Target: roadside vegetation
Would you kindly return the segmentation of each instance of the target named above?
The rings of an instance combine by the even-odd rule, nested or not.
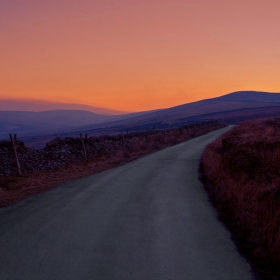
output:
[[[217,210],[219,217],[229,229],[232,233],[232,237],[241,253],[245,255],[251,264],[257,269],[264,279],[280,279],[280,118],[274,118],[272,119],[257,120],[245,122],[234,128],[211,144],[207,146],[201,158],[200,171],[201,179],[209,195],[211,201]]]
[[[117,150],[113,153],[105,150],[97,156],[92,158],[88,157],[87,159],[80,162],[66,162],[66,165],[58,167],[52,170],[38,172],[0,178],[0,207],[7,206],[20,200],[53,188],[54,188],[67,181],[84,177],[118,166],[125,163],[139,158],[159,150],[182,142],[220,128],[226,126],[215,122],[211,122],[201,125],[194,125],[171,130],[159,133],[152,133],[141,140],[135,141],[133,145],[127,146],[123,145],[121,149]]]

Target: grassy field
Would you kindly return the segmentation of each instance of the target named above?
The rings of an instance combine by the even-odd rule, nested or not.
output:
[[[257,120],[245,122],[234,128],[206,148],[201,159],[200,169],[201,179],[220,218],[230,230],[235,241],[239,249],[257,269],[265,279],[280,279],[280,118]]]

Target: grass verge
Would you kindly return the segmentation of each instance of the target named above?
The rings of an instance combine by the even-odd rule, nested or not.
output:
[[[256,120],[246,122],[228,132],[211,144],[207,146],[202,156],[200,166],[200,173],[201,179],[209,195],[211,201],[217,210],[219,217],[230,230],[239,250],[243,253],[264,279],[280,279],[280,118],[272,118],[274,119]]]

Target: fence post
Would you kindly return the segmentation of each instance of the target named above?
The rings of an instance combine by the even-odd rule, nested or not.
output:
[[[122,145],[124,151],[125,149],[125,147],[124,136],[122,132],[121,133]]]
[[[15,144],[14,140],[12,136],[12,134],[8,134],[10,135],[10,139],[12,144],[13,149],[16,162],[17,167],[18,175],[21,175],[22,173],[20,168],[20,164],[18,158]],[[17,139],[16,133],[14,136],[15,139]]]
[[[80,132],[80,137],[82,144],[84,155],[85,159],[87,159],[87,156],[85,146],[82,135]]]

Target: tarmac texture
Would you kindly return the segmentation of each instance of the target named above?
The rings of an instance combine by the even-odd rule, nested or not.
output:
[[[231,128],[224,128],[149,155],[119,167],[81,179],[67,182],[57,188],[22,201],[15,205],[0,210],[0,280],[90,280],[223,280],[252,280],[250,265],[238,254],[229,233],[218,220],[215,210],[211,205],[201,183],[198,179],[198,166],[201,155],[206,145]]]

